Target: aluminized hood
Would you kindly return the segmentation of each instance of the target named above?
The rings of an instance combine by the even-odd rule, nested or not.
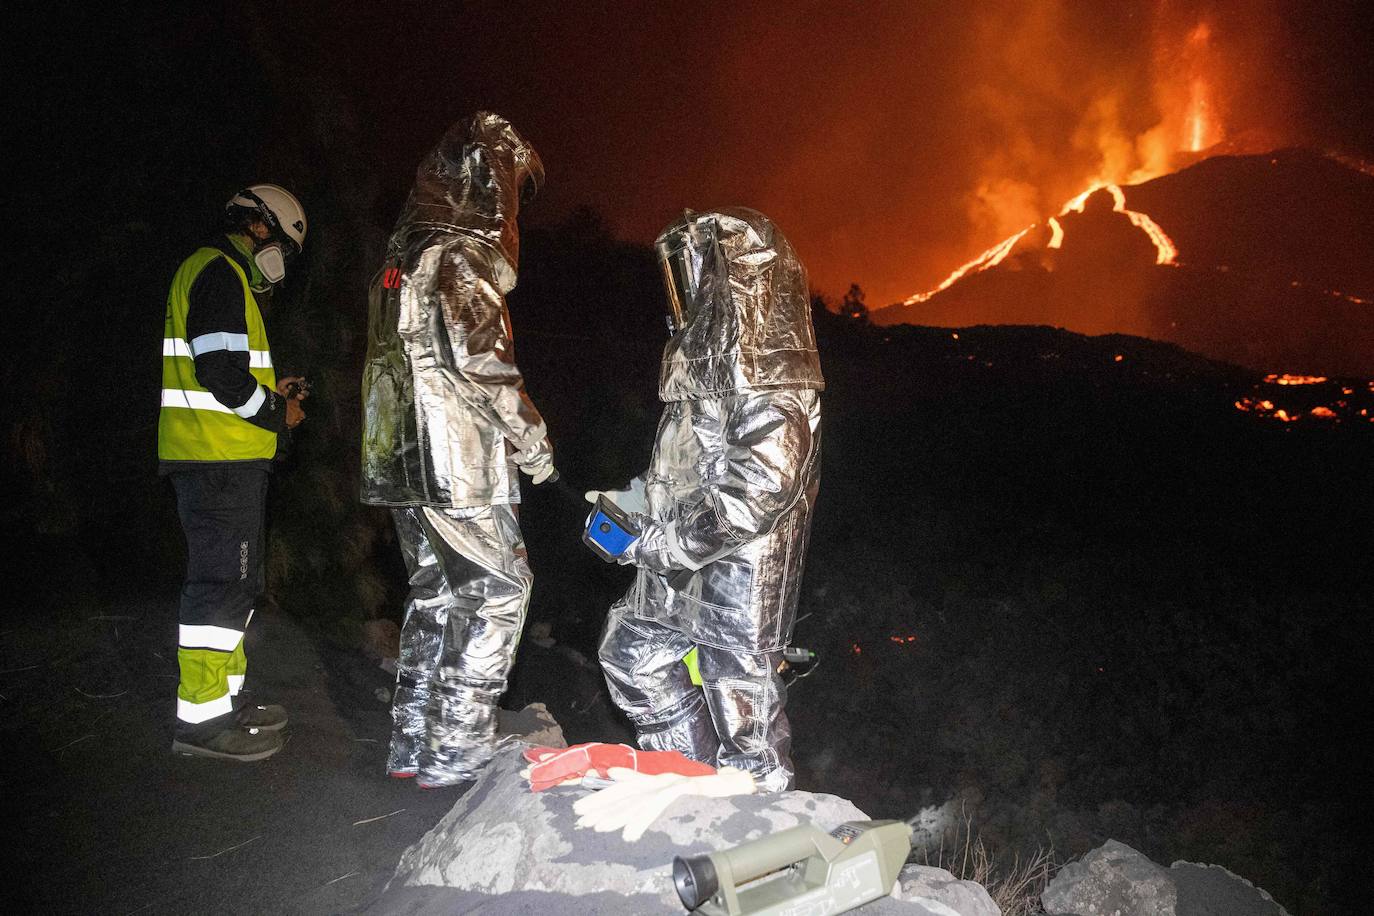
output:
[[[436,229],[461,232],[486,244],[498,254],[509,274],[511,287],[518,267],[519,243],[516,220],[521,203],[530,199],[544,181],[543,165],[533,147],[501,116],[484,110],[454,124],[418,167],[415,184],[393,234],[393,242],[411,232]]]
[[[658,237],[656,245],[676,314],[677,331],[665,347],[660,380],[660,398],[665,402],[717,398],[749,390],[824,389],[810,312],[811,304],[805,269],[785,237],[766,216],[746,208],[731,208],[708,212],[687,211]]]

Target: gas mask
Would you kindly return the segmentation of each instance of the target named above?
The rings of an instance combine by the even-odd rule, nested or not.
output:
[[[684,328],[694,315],[701,290],[703,274],[716,243],[717,227],[713,218],[698,217],[688,212],[680,221],[671,226],[660,235],[655,245],[667,292],[669,311],[667,321],[670,336]]]
[[[272,239],[255,250],[253,256],[254,261],[260,271],[269,284],[278,284],[284,279],[286,271],[286,247],[279,241]]]

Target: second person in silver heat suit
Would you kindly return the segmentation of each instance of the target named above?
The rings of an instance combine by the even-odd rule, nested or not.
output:
[[[413,191],[388,242],[385,261],[371,288],[368,350],[363,379],[362,501],[392,508],[396,531],[410,575],[393,704],[394,729],[386,768],[393,777],[418,775],[421,785],[442,786],[472,778],[494,752],[497,701],[505,689],[526,614],[532,577],[516,512],[520,497],[517,467],[538,483],[555,474],[544,422],[525,392],[515,360],[505,296],[515,285],[518,262],[517,210],[542,183],[543,168],[533,148],[501,116],[481,112],[453,126],[419,167]]]
[[[639,567],[633,586],[610,610],[598,653],[613,697],[635,726],[643,749],[675,750],[703,762],[749,770],[765,792],[792,787],[791,732],[784,710],[786,689],[779,671],[794,624],[811,518],[819,483],[820,437],[819,392],[824,388],[810,315],[810,300],[805,270],[785,237],[765,216],[747,209],[687,214],[666,229],[656,242],[672,305],[675,332],[664,350],[659,391],[664,406],[648,470],[625,489],[604,494],[626,510],[642,532],[619,559]],[[684,659],[695,648],[702,686],[695,685]]]

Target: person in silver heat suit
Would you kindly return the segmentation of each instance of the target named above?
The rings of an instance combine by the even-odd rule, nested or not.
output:
[[[513,354],[511,327],[504,296],[515,286],[518,260],[517,209],[542,184],[543,168],[533,148],[501,116],[483,111],[454,125],[418,168],[415,186],[388,242],[386,260],[371,286],[368,348],[363,380],[362,502],[392,507],[396,531],[410,575],[393,704],[394,730],[386,769],[395,777],[418,775],[422,786],[448,785],[471,778],[494,752],[496,704],[505,687],[524,622],[532,579],[516,511],[520,498],[517,467],[538,483],[555,475],[544,421],[526,394]]]
[[[765,216],[747,209],[687,214],[665,230],[655,243],[667,282],[675,332],[664,349],[659,394],[665,404],[648,470],[624,490],[605,493],[632,517],[642,532],[619,560],[639,567],[631,590],[611,608],[598,652],[612,696],[637,729],[641,748],[678,751],[699,761],[749,770],[765,792],[791,788],[794,774],[780,665],[793,628],[811,517],[819,483],[820,439],[819,392],[824,388],[810,315],[810,300],[804,268],[784,236]],[[683,658],[695,647],[702,685],[695,687]]]

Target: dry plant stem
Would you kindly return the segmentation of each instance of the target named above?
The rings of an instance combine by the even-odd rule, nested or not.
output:
[[[353,826],[357,826],[381,820],[395,815],[401,813],[407,809],[403,808],[387,814],[354,822]]]
[[[208,855],[190,857],[191,861],[213,859],[223,854],[237,849],[247,845],[262,837],[259,834],[242,843],[229,847]]]
[[[69,742],[54,750],[53,754],[59,751],[64,750],[76,744],[95,737],[95,734],[89,734]]]
[[[994,855],[989,852],[981,838],[974,838],[970,816],[965,811],[961,827],[953,833],[957,846],[947,858],[943,835],[933,863],[926,855],[924,864],[944,868],[960,879],[972,881],[983,886],[1004,916],[1037,916],[1043,912],[1039,897],[1055,870],[1052,849],[1040,849],[1024,863],[1016,854],[1007,872],[1001,873]]]
[[[108,694],[95,694],[87,693],[79,688],[73,687],[74,690],[84,696],[93,699],[104,699],[120,697],[129,692],[125,690],[118,693]]]

